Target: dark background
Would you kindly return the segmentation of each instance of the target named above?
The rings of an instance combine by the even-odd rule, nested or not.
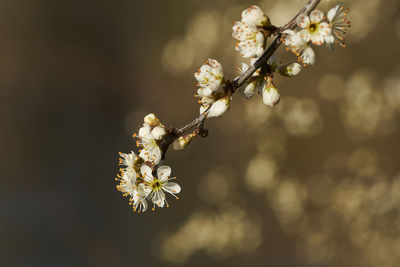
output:
[[[259,95],[247,102],[235,94],[229,114],[206,123],[211,135],[205,139],[197,139],[183,152],[169,151],[166,160],[183,189],[180,200],[170,199],[171,207],[136,215],[115,187],[119,151],[128,152],[135,148],[131,134],[138,130],[145,115],[154,111],[165,125],[180,126],[198,115],[198,107],[193,96],[196,88],[193,74],[209,56],[222,62],[226,78],[235,78],[235,67],[244,62],[234,50],[231,28],[233,22],[240,19],[241,10],[257,3],[277,26],[283,25],[301,9],[306,1],[199,1],[100,1],[2,0],[0,6],[0,167],[1,171],[0,266],[235,266],[400,266],[400,181],[399,168],[400,53],[400,6],[397,0],[343,1],[350,9],[351,29],[345,49],[338,48],[331,52],[324,46],[316,48],[317,63],[293,79],[275,78],[282,98],[280,104],[272,109],[263,105]],[[282,61],[292,62],[296,59],[281,48],[278,53]],[[326,12],[336,1],[323,1],[319,8]]]

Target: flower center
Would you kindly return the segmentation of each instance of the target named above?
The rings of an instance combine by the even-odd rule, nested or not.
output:
[[[161,188],[162,186],[159,180],[157,179],[153,179],[155,180],[151,183],[151,187],[153,191],[155,191]]]
[[[310,23],[309,30],[311,33],[312,33],[316,31],[318,26],[316,23],[312,23],[311,25]]]

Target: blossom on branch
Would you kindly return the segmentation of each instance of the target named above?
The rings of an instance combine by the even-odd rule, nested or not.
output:
[[[270,21],[269,19],[259,7],[255,5],[253,5],[242,12],[242,22],[255,27],[262,27],[271,26]]]
[[[238,21],[234,23],[232,37],[239,41],[235,45],[235,50],[241,53],[242,57],[246,58],[253,57],[260,57],[264,50],[264,34],[254,26],[248,24],[244,22]]]
[[[143,188],[146,197],[149,196],[153,203],[153,211],[155,208],[155,204],[159,207],[164,207],[165,203],[168,208],[169,206],[164,191],[172,195],[178,199],[178,198],[175,194],[180,193],[181,187],[176,183],[169,181],[175,179],[175,177],[171,178],[170,179],[171,169],[169,166],[164,165],[157,168],[157,175],[155,178],[152,173],[152,169],[146,165],[142,165],[140,170],[143,178],[144,179]]]
[[[303,29],[299,31],[300,37],[307,43],[311,41],[314,45],[320,45],[324,43],[325,37],[331,35],[331,30],[328,23],[322,21],[324,15],[322,11],[318,10],[315,10],[310,13],[310,16],[304,15],[298,17],[296,21],[298,26]]]
[[[349,9],[344,9],[343,5],[344,4],[340,3],[328,11],[327,16],[329,24],[329,26],[331,29],[332,34],[328,36],[325,37],[325,41],[330,49],[332,49],[334,41],[335,42],[336,41],[340,46],[345,47],[345,42],[344,44],[345,39],[343,35],[346,34],[347,31],[350,26],[351,22],[347,19],[347,15],[349,11]]]
[[[280,99],[280,96],[278,91],[275,85],[273,84],[272,79],[271,77],[265,77],[267,78],[263,81],[262,85],[259,90],[260,90],[260,94],[262,95],[264,104],[268,106],[272,107],[278,103]]]
[[[302,66],[313,65],[315,61],[315,54],[311,47],[311,44],[318,46],[322,45],[325,42],[332,51],[334,41],[343,47],[345,47],[343,36],[347,31],[350,26],[350,21],[348,21],[346,17],[349,11],[348,9],[344,10],[342,4],[338,4],[333,8],[329,10],[326,18],[321,10],[313,10],[308,17],[304,14],[297,17],[296,21],[297,25],[297,29],[288,29],[282,32],[284,34],[283,39],[285,46],[295,54],[304,65]]]
[[[313,65],[315,62],[315,54],[309,43],[305,42],[303,38],[301,37],[299,32],[296,32],[292,30],[285,30],[283,33],[285,34],[284,43],[290,51],[291,51],[298,56],[299,61],[305,66],[309,65]]]
[[[348,11],[339,4],[328,11],[326,19],[320,10],[314,10],[320,0],[309,0],[305,7],[289,22],[281,27],[277,27],[271,24],[270,20],[258,6],[251,6],[242,12],[241,21],[234,22],[232,37],[237,40],[235,50],[240,51],[244,58],[250,58],[249,65],[243,62],[239,70],[240,76],[233,81],[225,80],[222,66],[217,60],[209,58],[194,75],[197,81],[197,95],[200,106],[200,114],[192,121],[180,128],[167,127],[152,113],[145,116],[143,125],[134,136],[138,139],[136,144],[139,149],[139,154],[132,153],[120,153],[119,163],[121,167],[116,179],[120,183],[115,187],[125,196],[129,198],[129,204],[139,213],[148,210],[148,200],[153,203],[153,211],[156,206],[160,207],[169,206],[165,192],[177,198],[176,194],[180,193],[181,188],[176,182],[171,182],[175,177],[170,178],[171,168],[163,164],[161,160],[165,158],[165,154],[170,146],[177,150],[182,150],[197,136],[207,137],[208,131],[204,126],[206,119],[219,117],[229,110],[233,94],[238,90],[247,99],[252,98],[257,91],[261,96],[264,104],[271,107],[275,106],[280,100],[280,95],[277,88],[273,82],[274,72],[287,77],[297,76],[302,71],[302,66],[298,63],[283,64],[277,61],[274,53],[282,43],[290,50],[297,55],[299,61],[305,66],[315,64],[315,55],[312,45],[320,46],[325,42],[330,48],[335,42],[344,47],[344,34],[350,26],[350,22],[346,18]],[[266,50],[267,38],[274,35],[278,36]]]

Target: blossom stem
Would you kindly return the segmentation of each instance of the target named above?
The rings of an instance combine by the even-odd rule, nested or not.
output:
[[[278,35],[269,47],[264,52],[254,64],[252,65],[243,73],[236,79],[232,82],[226,81],[224,89],[231,94],[232,94],[240,87],[252,76],[255,71],[261,67],[266,64],[269,59],[279,47],[282,43],[281,32],[288,29],[294,29],[296,26],[296,20],[298,16],[303,15],[309,15],[315,8],[321,0],[309,0],[307,4],[303,7],[301,11],[286,24],[282,27],[277,29],[276,32]],[[191,130],[195,131],[201,135],[201,136],[206,135],[206,131],[204,128],[204,123],[207,117],[208,109],[192,121],[180,128],[172,128],[168,129],[168,133],[159,146],[160,146],[162,153],[163,160],[170,144],[183,135],[187,133]]]

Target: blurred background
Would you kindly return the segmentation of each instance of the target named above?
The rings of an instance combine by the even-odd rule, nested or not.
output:
[[[193,96],[196,89],[193,74],[209,56],[222,62],[226,78],[233,79],[237,74],[234,69],[244,61],[234,49],[231,26],[240,16],[242,10],[253,4],[259,5],[277,26],[283,25],[299,11],[306,0],[257,0],[127,1],[0,0],[0,140],[1,144],[0,243],[0,266],[291,266],[400,266],[400,115],[400,3],[396,0],[343,1],[349,9],[352,25],[345,49],[338,47],[332,53],[324,46],[316,48],[317,63],[293,79],[275,77],[281,96],[280,104],[272,109],[264,105],[259,95],[247,102],[236,93],[229,112],[220,118],[209,120],[206,125],[210,132],[206,139],[197,139],[183,152],[169,151],[165,163],[170,166],[183,189],[179,200],[170,199],[171,207],[136,215],[115,187],[119,151],[128,152],[136,147],[131,135],[139,129],[146,114],[153,112],[168,126],[181,126],[198,115],[198,106]],[[296,58],[281,48],[277,56],[284,62],[294,62]],[[326,12],[338,2],[323,1],[318,8]]]

